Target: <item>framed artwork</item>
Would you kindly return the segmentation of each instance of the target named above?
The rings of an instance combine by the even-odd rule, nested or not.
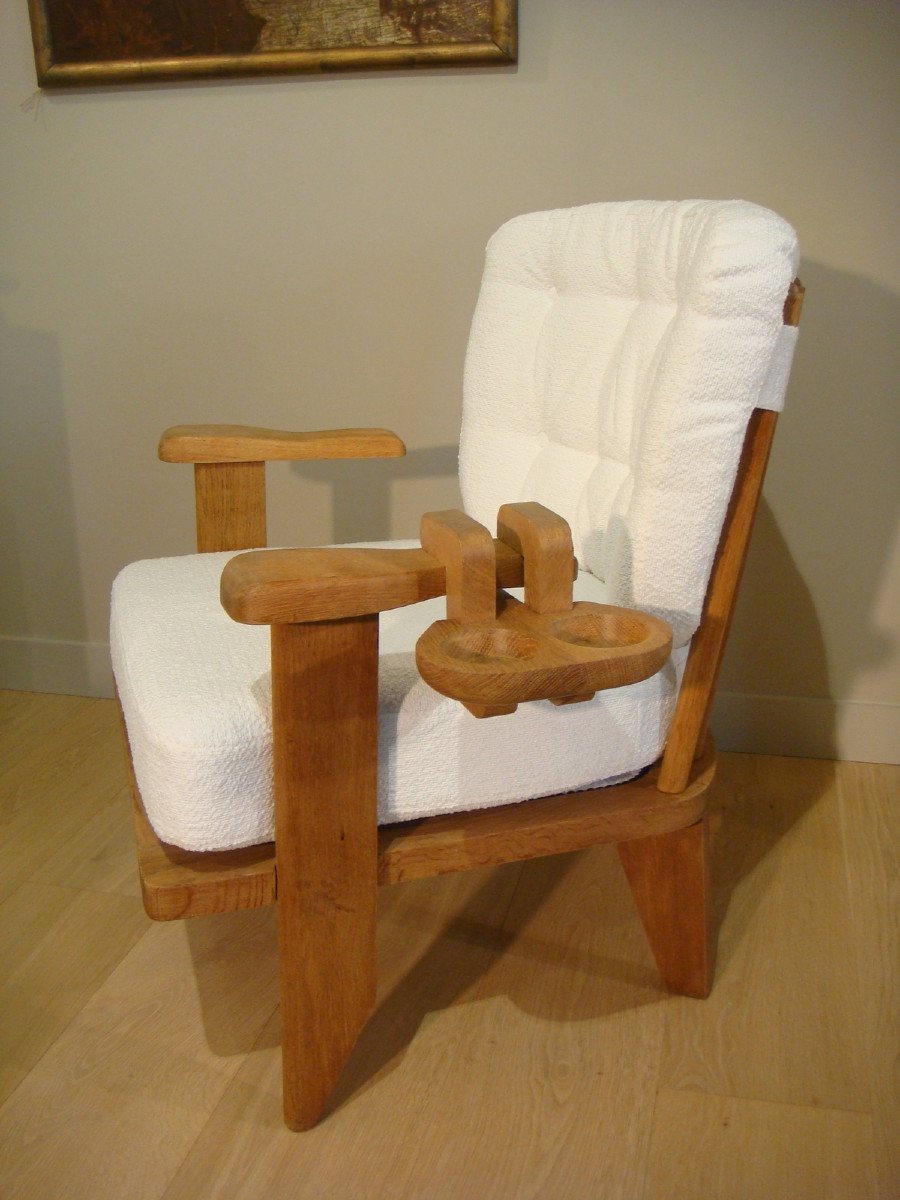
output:
[[[515,0],[29,0],[38,81],[41,87],[108,84],[226,76],[509,63],[516,60],[517,17]]]

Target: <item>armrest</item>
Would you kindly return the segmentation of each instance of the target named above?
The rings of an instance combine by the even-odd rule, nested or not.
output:
[[[404,444],[397,435],[388,430],[376,428],[357,428],[308,432],[294,432],[238,425],[184,425],[169,428],[162,435],[159,445],[159,458],[166,462],[208,463],[391,457],[403,456],[406,452]]]
[[[251,624],[284,624],[330,620],[375,613],[405,606],[446,593],[446,568],[423,549],[370,549],[324,548],[318,549],[264,550],[241,554],[226,564],[221,580],[221,604],[235,621]],[[503,542],[496,542],[497,587],[518,587],[524,583],[523,558]]]

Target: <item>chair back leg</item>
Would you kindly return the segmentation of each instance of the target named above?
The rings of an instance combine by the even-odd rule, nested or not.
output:
[[[711,916],[708,843],[708,817],[674,832],[618,843],[618,851],[655,959],[666,986],[676,993],[705,999],[711,990],[714,968],[714,945]]]

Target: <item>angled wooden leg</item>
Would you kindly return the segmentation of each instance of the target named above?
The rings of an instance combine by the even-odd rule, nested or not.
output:
[[[276,814],[276,864],[279,931],[285,1121],[291,1129],[307,1129],[317,1122],[375,1001],[377,685],[378,616],[272,627],[273,701]]]
[[[701,998],[709,994],[712,984],[714,960],[710,907],[707,817],[678,831],[617,844],[619,853],[655,959],[666,986],[673,992]]]

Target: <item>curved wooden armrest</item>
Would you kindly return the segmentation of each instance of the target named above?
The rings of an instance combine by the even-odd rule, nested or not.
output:
[[[377,428],[356,428],[307,432],[295,432],[237,425],[183,425],[169,428],[161,436],[158,452],[161,461],[177,463],[210,463],[396,457],[405,455],[406,449],[401,439],[391,431]]]
[[[446,570],[441,563],[422,549],[322,548],[254,551],[236,556],[224,566],[220,591],[223,606],[235,621],[252,624],[283,624],[324,621],[375,613],[405,606],[446,594]],[[524,583],[523,558],[502,542],[496,542],[497,587],[518,587]]]

